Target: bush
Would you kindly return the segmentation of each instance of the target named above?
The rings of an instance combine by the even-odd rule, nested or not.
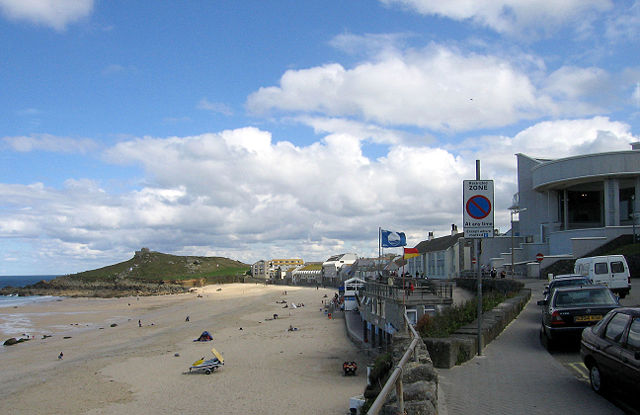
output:
[[[422,337],[447,337],[463,326],[472,323],[477,317],[477,298],[474,298],[460,305],[454,305],[435,316],[425,315],[420,318],[417,324],[416,328]],[[514,296],[515,292],[504,294],[497,292],[487,292],[483,294],[483,312],[489,311],[506,299]]]
[[[385,353],[376,357],[372,368],[369,374],[369,384],[365,389],[364,394],[365,400],[366,398],[365,404],[361,410],[361,413],[365,413],[375,400],[380,392],[389,375],[390,371],[393,366],[392,355],[389,353]]]

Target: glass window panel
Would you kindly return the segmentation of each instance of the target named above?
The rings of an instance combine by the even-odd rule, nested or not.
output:
[[[596,263],[595,266],[595,274],[607,274],[608,272],[608,268],[607,263],[603,262],[601,263]]]
[[[605,331],[605,336],[606,338],[615,342],[619,342],[621,338],[623,332],[629,319],[629,316],[624,314],[618,313],[611,319]]]
[[[640,350],[640,318],[635,318],[631,324],[628,336],[627,343],[630,347],[636,350]]]
[[[624,271],[624,266],[622,262],[620,261],[614,261],[616,262],[611,262],[611,272],[614,273],[623,273]]]

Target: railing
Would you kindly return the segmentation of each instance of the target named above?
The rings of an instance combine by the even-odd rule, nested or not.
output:
[[[404,315],[405,320],[412,334],[413,340],[382,389],[369,409],[366,415],[377,415],[381,410],[393,388],[395,386],[398,403],[398,414],[404,414],[404,401],[403,396],[402,373],[404,365],[408,362],[412,355],[416,359],[415,349],[418,343],[419,337],[412,325],[405,310]]]
[[[376,282],[365,282],[365,292],[374,296],[391,299],[397,301],[402,301],[404,299],[420,300],[431,299],[435,297],[452,299],[453,293],[453,283],[448,281],[432,281],[415,283],[413,292],[407,287],[403,288],[401,281],[392,285],[384,284]],[[407,286],[410,283],[406,282]]]

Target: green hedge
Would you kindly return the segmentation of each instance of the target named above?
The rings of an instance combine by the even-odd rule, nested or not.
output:
[[[416,328],[422,337],[432,337],[441,338],[449,336],[461,327],[471,323],[477,319],[477,296],[460,305],[454,305],[446,309],[439,314],[432,316],[426,314],[419,319]],[[482,304],[483,312],[489,311],[501,303],[517,294],[524,285],[517,280],[483,280],[483,295]],[[477,282],[475,279],[460,279],[456,281],[457,285],[472,291],[477,291]]]

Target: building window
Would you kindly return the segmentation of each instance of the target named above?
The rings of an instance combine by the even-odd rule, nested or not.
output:
[[[621,188],[619,193],[620,213],[620,225],[627,225],[632,224],[633,205],[635,194],[635,187],[629,187],[627,188]]]
[[[603,198],[603,192],[599,190],[578,190],[576,191],[568,191],[569,228],[577,229],[582,228],[600,227],[603,226],[602,212]]]
[[[436,255],[437,259],[436,260],[436,274],[440,276],[444,276],[445,274],[445,252],[443,251],[438,251]]]

